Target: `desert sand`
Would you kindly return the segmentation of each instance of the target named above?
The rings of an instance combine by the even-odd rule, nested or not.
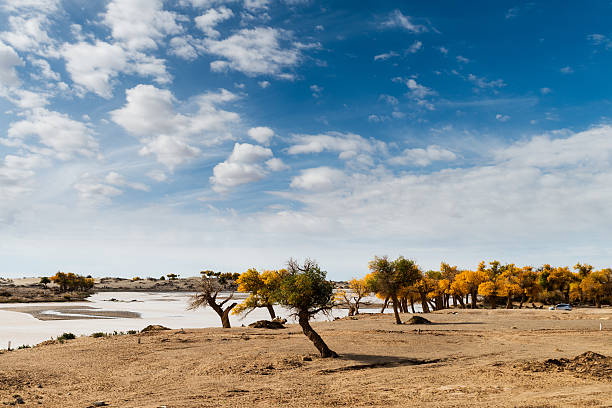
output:
[[[365,315],[312,325],[341,357],[337,359],[321,359],[297,325],[278,330],[245,328],[187,329],[98,338],[89,337],[0,354],[0,404],[24,400],[26,406],[62,407],[87,407],[99,401],[114,407],[318,407],[341,406],[359,407],[378,406],[471,407],[612,407],[612,359],[593,355],[582,357],[578,363],[564,364],[563,358],[572,359],[588,351],[612,357],[612,309],[577,309],[571,312],[540,310],[446,310],[425,315],[434,325],[395,325],[392,315]],[[411,315],[401,315],[406,321]]]

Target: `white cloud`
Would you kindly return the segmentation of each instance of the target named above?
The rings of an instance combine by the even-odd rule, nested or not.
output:
[[[84,174],[81,180],[73,185],[73,188],[78,192],[79,198],[82,201],[92,205],[97,205],[110,204],[112,197],[113,197],[123,194],[122,190],[116,187],[100,182],[94,181],[89,174]]]
[[[414,97],[418,99],[422,99],[428,96],[436,94],[433,90],[427,87],[417,83],[414,79],[411,78],[406,81],[406,85],[410,91],[410,94]]]
[[[258,84],[262,89],[264,89],[270,86],[270,82],[268,81],[259,81]]]
[[[266,177],[268,172],[261,163],[272,158],[273,154],[271,149],[245,143],[236,143],[232,152],[228,159],[216,165],[213,170],[213,176],[209,177],[215,191],[222,192],[239,185],[257,181]],[[273,164],[268,166],[271,170],[281,169]]]
[[[18,86],[20,82],[16,69],[16,67],[23,66],[24,62],[15,51],[14,49],[0,41],[0,92],[2,86],[13,87]]]
[[[544,88],[540,88],[540,90],[541,94],[546,95],[551,93],[552,91],[552,89],[547,87],[542,87]]]
[[[511,19],[517,17],[519,14],[520,8],[518,7],[512,7],[506,11],[505,16],[506,19]]]
[[[160,170],[152,170],[146,173],[146,175],[152,179],[158,182],[162,182],[167,180],[168,178],[167,174],[164,172]]]
[[[66,69],[75,83],[81,86],[86,90],[93,92],[104,98],[110,98],[112,95],[112,89],[111,80],[116,77],[118,73],[126,69],[128,57],[123,48],[115,44],[110,44],[102,41],[98,41],[94,44],[82,42],[74,44],[65,44],[62,50],[62,54],[66,60]]]
[[[30,136],[36,136],[41,144],[52,150],[39,149],[44,153],[53,155],[62,160],[66,160],[78,154],[92,158],[98,150],[98,144],[91,129],[83,123],[72,119],[67,115],[42,108],[36,108],[26,114],[26,119],[10,124],[8,132],[9,141],[22,141]],[[28,144],[27,148],[33,150],[40,150]]]
[[[42,47],[52,42],[47,33],[46,27],[49,23],[47,17],[43,15],[36,15],[31,17],[11,16],[8,18],[10,30],[0,33],[0,38],[8,43],[18,50],[23,51],[41,51]]]
[[[331,190],[343,180],[345,174],[340,170],[324,166],[322,167],[312,168],[301,171],[301,174],[293,178],[290,184],[290,187],[298,189],[313,191],[327,191]]]
[[[208,10],[203,14],[195,18],[195,22],[197,27],[204,32],[205,35],[209,37],[216,38],[220,36],[220,33],[214,29],[215,26],[224,21],[229,19],[234,15],[231,9],[222,6],[217,9],[212,8]]]
[[[274,158],[267,160],[265,163],[268,168],[272,171],[280,171],[289,169],[289,166],[284,163],[281,158]]]
[[[436,145],[429,145],[426,149],[418,148],[404,150],[402,155],[389,159],[389,164],[395,165],[414,166],[427,166],[436,161],[451,161],[456,160],[457,156],[453,152]]]
[[[35,74],[36,73],[31,73],[32,78],[37,79],[45,80],[60,81],[60,75],[56,72],[52,70],[48,62],[44,59],[30,58],[29,60],[31,64],[39,70],[39,73]]]
[[[489,81],[483,77],[479,77],[473,74],[468,74],[467,80],[471,82],[479,88],[501,88],[506,86],[505,82],[501,79],[493,80]]]
[[[228,127],[233,123],[239,121],[239,116],[235,113],[218,109],[217,105],[235,100],[237,95],[223,89],[216,93],[204,93],[192,99],[197,107],[197,111],[192,113],[178,113],[174,106],[177,101],[170,91],[157,88],[153,85],[142,85],[126,90],[126,104],[121,108],[110,113],[113,121],[135,136],[139,137],[144,146],[139,153],[143,155],[154,154],[159,162],[171,169],[199,155],[201,151],[198,146],[209,146],[233,137]]]
[[[309,87],[310,91],[311,89],[312,95],[313,97],[318,98],[320,97],[322,92],[324,88],[318,85],[314,84]]]
[[[258,10],[267,9],[270,0],[244,0],[244,7],[249,10],[254,11]]]
[[[339,152],[339,158],[344,160],[353,159],[361,155],[371,155],[377,152],[386,152],[386,145],[382,142],[372,139],[368,140],[359,135],[351,133],[329,132],[325,134],[318,134],[314,135],[302,134],[293,135],[292,141],[295,143],[289,147],[288,154],[293,155],[301,154],[318,153],[325,151]]]
[[[133,189],[147,192],[150,191],[150,187],[142,183],[134,182],[128,182],[123,176],[116,172],[109,172],[105,177],[104,181],[109,184],[122,187],[125,186]]]
[[[422,25],[414,24],[410,16],[405,16],[401,11],[396,9],[390,14],[389,18],[382,23],[383,27],[395,27],[402,28],[408,31],[415,33],[419,33],[428,31],[426,27]]]
[[[295,67],[299,63],[301,56],[299,48],[294,46],[284,47],[280,44],[288,37],[289,33],[285,31],[267,27],[260,27],[252,29],[243,29],[227,38],[220,40],[209,38],[204,39],[203,44],[206,52],[226,59],[211,63],[211,70],[216,71],[222,71],[228,69],[239,71],[249,76],[266,75],[274,75],[283,79],[292,79],[293,75],[284,73],[283,69]]]
[[[394,106],[398,104],[399,102],[397,98],[393,96],[385,94],[382,94],[379,96],[379,100],[383,101],[389,104]]]
[[[164,10],[162,0],[113,0],[108,4],[104,19],[104,23],[110,27],[113,38],[122,43],[128,49],[132,50],[155,49],[158,42],[168,35],[181,33],[182,29],[177,22],[178,14]]]
[[[495,119],[501,122],[508,122],[506,121],[510,120],[510,116],[498,113],[497,115],[496,113]]]
[[[423,45],[424,44],[420,41],[415,41],[406,51],[409,53],[415,53],[422,49]]]
[[[255,127],[248,130],[248,135],[259,143],[264,144],[268,144],[270,140],[274,135],[274,131],[268,127]]]
[[[570,74],[574,73],[574,72],[573,68],[569,66],[565,66],[560,69],[560,72],[564,74]]]
[[[60,0],[2,0],[0,3],[0,8],[1,8],[10,12],[28,13],[35,12],[51,13],[52,12],[57,11],[59,4]]]
[[[197,50],[189,41],[190,37],[175,37],[170,40],[169,46],[169,50],[170,54],[175,55],[181,58],[188,60],[195,60],[198,56]]]
[[[48,97],[49,99],[50,95],[45,93],[39,93],[26,90],[22,89],[16,89],[12,91],[12,94],[9,98],[15,105],[23,109],[41,108],[49,104]]]
[[[395,57],[399,56],[399,54],[393,51],[389,51],[389,52],[381,54],[374,56],[374,61],[383,60],[383,61],[393,57]]]
[[[459,55],[457,57],[456,55],[456,60],[460,63],[469,63],[470,61],[471,60],[463,56]]]
[[[442,46],[438,47],[438,49],[442,54],[447,55],[449,51],[446,47]]]

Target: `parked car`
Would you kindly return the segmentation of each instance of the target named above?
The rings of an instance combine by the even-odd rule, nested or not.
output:
[[[562,310],[571,311],[572,309],[571,305],[569,304],[557,304],[557,305],[549,307],[549,310]]]

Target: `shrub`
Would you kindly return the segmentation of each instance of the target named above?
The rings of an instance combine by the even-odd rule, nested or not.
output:
[[[60,341],[60,342],[66,340],[71,340],[76,338],[76,337],[73,333],[67,332],[68,333],[64,333],[56,339]]]
[[[101,332],[96,332],[92,334],[91,337],[96,338],[105,337],[106,335],[105,333]]]

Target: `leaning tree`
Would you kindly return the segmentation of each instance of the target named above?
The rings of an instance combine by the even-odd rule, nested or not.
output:
[[[225,299],[219,302],[217,298],[223,288],[218,278],[209,276],[202,276],[202,278],[197,293],[191,297],[188,309],[193,310],[202,307],[210,306],[219,316],[221,320],[223,328],[230,328],[229,312],[238,304],[234,302],[224,309],[224,307],[233,297],[233,292]]]
[[[315,261],[308,259],[301,266],[297,261],[290,259],[287,265],[287,273],[283,278],[274,297],[279,303],[292,309],[297,317],[303,332],[318,350],[323,358],[338,357],[336,353],[329,348],[320,336],[312,327],[309,322],[312,317],[320,312],[330,312],[334,302],[333,283],[326,279],[326,272],[321,270]]]

